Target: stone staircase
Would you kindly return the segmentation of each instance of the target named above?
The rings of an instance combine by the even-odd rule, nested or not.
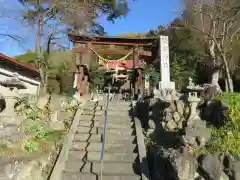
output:
[[[117,105],[116,102],[109,102],[108,115],[108,119],[104,157],[103,174],[102,180],[141,180],[141,173],[135,132],[134,128],[134,124],[129,117],[128,113],[129,107],[129,103],[125,102],[119,102]],[[103,102],[99,102],[98,104],[92,104],[85,107],[79,121],[72,145],[68,154],[68,158],[61,176],[61,180],[100,180],[100,162],[102,143],[102,138],[104,127],[104,115],[103,117],[104,109]]]

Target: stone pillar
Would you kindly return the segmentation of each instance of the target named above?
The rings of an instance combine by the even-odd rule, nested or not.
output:
[[[169,49],[168,36],[160,36],[159,44],[160,48],[159,50],[160,52],[160,61],[161,71],[161,81],[159,83],[159,89],[175,89],[175,83],[171,81],[170,80],[170,72],[169,55]]]

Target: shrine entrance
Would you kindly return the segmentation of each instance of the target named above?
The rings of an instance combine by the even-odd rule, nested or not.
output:
[[[128,83],[132,98],[137,99],[139,95],[143,97],[144,93],[144,78],[143,73],[146,63],[150,63],[156,58],[157,52],[155,45],[155,41],[159,39],[159,37],[151,38],[130,38],[120,37],[90,36],[78,36],[69,34],[70,40],[74,42],[74,46],[73,51],[76,55],[76,67],[77,67],[75,79],[75,86],[80,96],[85,95],[89,93],[89,85],[91,81],[88,70],[92,56],[93,54],[97,59],[99,65],[107,71],[112,77],[112,84],[117,84],[120,86],[126,85]],[[119,58],[109,59],[105,55],[119,56],[117,57]]]

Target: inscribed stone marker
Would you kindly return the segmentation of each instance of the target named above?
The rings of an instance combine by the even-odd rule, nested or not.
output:
[[[170,73],[169,56],[169,49],[168,36],[160,36],[160,55],[161,75],[161,82],[159,84],[159,89],[175,89],[175,83],[170,81]]]
[[[168,37],[166,36],[160,36],[160,41],[161,63],[161,81],[166,82],[170,82],[170,77],[169,60],[169,56],[168,41]]]

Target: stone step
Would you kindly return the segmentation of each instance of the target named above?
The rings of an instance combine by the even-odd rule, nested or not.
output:
[[[69,173],[62,173],[62,177],[61,180],[100,180],[100,179],[99,175],[88,173],[81,172],[71,173],[67,172]],[[119,175],[103,174],[102,179],[105,180],[141,180],[141,176],[135,175]]]
[[[92,120],[94,118],[94,114],[90,115],[87,115],[81,114],[79,118],[81,120]]]
[[[97,108],[98,107],[100,106],[97,104],[90,106],[86,106],[82,107],[84,111],[85,110],[92,110]]]
[[[92,127],[94,125],[104,124],[105,120],[103,117],[100,121],[100,119],[98,120],[93,120],[95,119],[86,121],[82,120],[79,120],[79,124],[77,125],[82,126],[90,126]],[[120,119],[116,118],[115,120],[108,120],[107,118],[107,123],[110,124],[124,124],[130,126],[132,126],[133,123],[134,122],[128,119],[127,120],[125,119]]]
[[[92,115],[96,115],[103,116],[104,114],[104,112],[102,111],[88,111],[84,110],[82,114],[85,115],[90,115],[88,116]]]
[[[83,105],[88,106],[95,106],[99,103],[95,102],[87,101],[89,102],[87,102]]]
[[[128,117],[129,115],[128,111],[119,109],[115,111],[108,110],[107,114],[109,115],[107,116],[119,116]],[[96,113],[96,117],[98,114],[99,113]]]
[[[112,122],[107,122],[107,128],[124,128],[131,127],[129,128],[133,127],[134,123],[133,122],[129,122],[119,123],[111,121]],[[104,122],[102,121],[94,121],[94,123],[90,121],[79,121],[79,122],[78,126],[87,127],[93,127],[91,126],[98,127],[104,127]]]
[[[97,105],[99,103],[92,101],[88,101],[87,100],[86,105],[91,106]]]
[[[117,108],[126,109],[130,109],[131,108],[129,104],[118,104],[114,103],[116,104],[112,103],[109,103],[108,105],[108,109],[115,110],[119,109]],[[106,108],[106,105],[102,103],[101,103],[97,105],[96,108],[97,109],[102,109]]]
[[[130,106],[131,103],[129,102],[125,102],[121,101],[117,102],[118,101],[113,102],[115,101],[111,101],[107,103],[109,104],[108,105],[113,107],[116,106],[126,107]],[[105,105],[105,102],[103,101],[99,101],[98,104],[98,106],[103,105]]]
[[[121,110],[119,109],[115,111],[108,110],[107,114],[109,115],[107,116],[123,116],[128,117],[129,115],[129,113],[125,110]],[[85,110],[81,113],[84,115],[90,115],[94,114],[96,116],[102,116],[104,115],[104,111],[100,111],[90,110],[89,111]]]
[[[97,109],[98,106],[97,105],[93,106],[90,106],[86,105],[82,107],[81,107],[83,111],[87,111],[92,110],[92,111],[96,109]]]
[[[91,115],[81,115],[79,119],[81,120],[79,121],[92,121],[90,120],[97,121],[102,121],[104,120],[104,116],[103,115],[99,116]],[[123,122],[127,121],[131,121],[132,120],[131,117],[127,116],[118,115],[112,116],[113,115],[108,115],[108,121],[116,121],[116,119],[119,121],[123,121]]]
[[[129,113],[125,111],[116,111],[116,113],[107,112],[109,113],[107,114],[109,119],[114,119],[116,117],[120,117],[125,119],[129,119],[130,117],[129,118]],[[104,115],[102,114],[98,114],[96,113],[94,117],[96,118],[101,117]]]
[[[131,125],[117,124],[107,124],[107,128],[121,129],[125,129],[132,128],[134,127],[134,123],[129,124]],[[104,124],[98,124],[100,125],[95,125],[95,127],[98,127],[103,128],[104,126]]]
[[[125,153],[130,153],[137,152],[137,146],[136,144],[128,143],[124,143],[116,144],[118,143],[113,144],[105,143],[105,152]],[[86,151],[90,152],[91,151],[98,152],[102,150],[102,143],[88,142],[73,142],[71,149],[73,151]]]
[[[97,107],[99,105],[95,104],[92,104],[88,103],[83,106],[79,108],[86,109],[93,109]]]
[[[115,104],[122,105],[126,105],[132,103],[130,101],[126,101],[120,100],[118,101],[109,101],[109,104]],[[98,101],[98,105],[101,104],[102,104],[106,101],[102,100],[100,101]]]
[[[104,155],[104,162],[129,162],[133,163],[133,162],[137,161],[138,155],[137,153],[113,153],[105,152]],[[70,151],[68,155],[68,159],[69,161],[73,160],[80,161],[84,159],[90,162],[100,161],[101,156],[101,152],[93,152],[75,151]]]
[[[108,111],[116,112],[119,111],[123,111],[121,112],[125,111],[127,112],[132,108],[128,107],[124,106],[125,107],[118,106],[114,106],[108,105]],[[106,107],[104,106],[100,107],[102,106],[97,106],[95,109],[95,110],[100,111],[104,111]]]
[[[64,171],[67,172],[83,172],[96,173],[100,173],[100,162],[96,162],[90,163],[92,162],[74,161],[69,160],[65,162],[65,167]],[[115,162],[104,162],[104,164],[103,173],[112,174],[128,174],[133,175],[139,171],[139,169],[135,168],[133,163]]]
[[[74,142],[100,142],[98,143],[102,142],[102,135],[98,134],[76,134],[74,138]],[[117,135],[114,135],[110,136],[106,136],[106,141],[104,142],[109,143],[116,143],[131,142],[133,143],[136,138],[133,136],[125,136]]]
[[[97,106],[95,107],[84,107],[83,110],[86,111],[103,111],[104,109],[103,105],[101,108],[101,106]]]
[[[78,126],[76,133],[79,134],[85,133],[94,134],[102,134],[104,132],[104,128],[98,127],[86,127]],[[121,129],[113,128],[109,128],[108,126],[107,130],[107,134],[112,135],[112,134],[127,135],[125,136],[130,135],[135,135],[135,131],[131,128],[130,127],[128,128]]]
[[[108,107],[108,112],[114,112],[112,113],[120,112],[118,111],[125,112],[123,111],[127,112],[131,109],[127,107],[122,108],[124,107]],[[101,108],[100,106],[100,108],[96,108],[96,110],[100,111],[100,110],[104,111],[105,109],[105,107]]]
[[[130,110],[130,107],[122,106],[113,106],[109,105],[108,107],[108,111],[110,111],[115,112],[120,110],[123,111],[125,110],[126,111]],[[83,107],[83,110],[86,111],[90,112],[91,111],[100,111],[98,112],[103,111],[105,111],[106,107],[107,106],[105,106],[99,105],[101,106],[91,107]]]
[[[132,108],[130,107],[131,103],[120,103],[114,102],[116,103],[110,102],[108,104],[109,109],[110,108],[114,108],[118,107],[123,108]],[[99,102],[96,104],[86,104],[86,106],[82,108],[87,109],[91,109],[100,107],[99,109],[103,107],[106,107],[106,103],[104,102]]]
[[[129,116],[129,113],[128,112],[119,110],[120,111],[118,111],[115,113],[110,114],[112,113],[108,113],[108,117],[111,118],[115,117],[118,116],[116,117],[127,118],[128,120]],[[95,115],[96,118],[98,115]]]

